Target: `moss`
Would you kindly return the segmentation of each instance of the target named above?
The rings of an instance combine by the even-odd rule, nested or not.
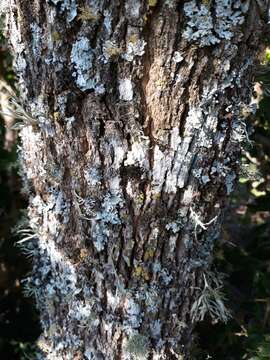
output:
[[[137,34],[133,34],[128,38],[128,42],[133,43],[131,44],[136,44],[136,43],[139,39]]]
[[[59,32],[55,31],[53,31],[52,34],[52,39],[54,43],[56,43],[60,42],[61,38],[61,36]]]
[[[161,198],[161,193],[155,193],[152,195],[152,199],[155,200],[160,200]]]
[[[59,122],[59,121],[61,117],[60,113],[58,112],[54,112],[53,115],[54,120],[57,122]]]
[[[212,0],[202,0],[202,4],[208,7],[210,7],[212,3]]]
[[[122,52],[121,48],[114,47],[110,47],[112,48],[108,49],[107,54],[112,57],[120,55]]]
[[[148,0],[148,3],[149,7],[155,7],[157,4],[157,0]]]
[[[88,249],[83,248],[85,249],[80,249],[80,254],[79,256],[80,260],[84,261],[89,255],[89,251],[86,250]]]
[[[155,251],[156,250],[149,248],[151,249],[147,249],[144,255],[144,261],[146,261],[150,260],[154,257]]]
[[[143,268],[143,267],[139,265],[140,266],[136,266],[134,270],[134,275],[135,277],[145,279],[143,280],[148,281],[150,279],[149,272]]]
[[[136,197],[135,202],[137,205],[142,205],[144,203],[145,195],[142,193],[141,193]]]
[[[88,6],[84,6],[86,7],[79,7],[79,12],[78,19],[84,22],[85,21],[97,21],[100,17],[100,15],[99,14],[95,14],[92,9]]]

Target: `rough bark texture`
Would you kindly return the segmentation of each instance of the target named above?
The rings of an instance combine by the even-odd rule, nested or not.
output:
[[[214,302],[212,316],[226,321],[226,312],[210,290],[219,285],[209,271],[212,250],[219,233],[223,211],[237,175],[241,143],[247,138],[242,108],[249,108],[254,58],[260,47],[260,38],[267,20],[268,1],[245,1],[217,0],[201,2],[168,0],[113,0],[37,0],[30,2],[23,0],[8,0],[2,6],[7,12],[8,35],[13,48],[23,106],[32,119],[27,118],[21,131],[23,168],[30,197],[29,216],[31,226],[37,236],[24,244],[33,255],[33,274],[28,280],[28,287],[35,294],[44,332],[43,357],[50,359],[189,359],[194,324],[204,316],[204,309],[199,302],[209,299]]]

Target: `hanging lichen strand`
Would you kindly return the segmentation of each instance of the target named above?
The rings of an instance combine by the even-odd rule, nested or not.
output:
[[[15,63],[24,111],[35,119],[35,123],[23,122],[21,133],[22,145],[21,156],[26,186],[30,197],[29,222],[36,236],[23,242],[33,256],[33,273],[27,280],[29,291],[35,295],[44,331],[40,344],[45,359],[190,359],[193,325],[207,314],[215,320],[226,321],[230,315],[224,306],[220,280],[209,270],[212,250],[219,233],[223,210],[236,180],[240,149],[248,138],[242,107],[249,107],[251,97],[252,69],[265,23],[263,18],[266,2],[221,0],[203,1],[150,1],[38,0],[32,3],[21,0],[9,0],[1,5],[6,11],[8,35],[14,51]]]

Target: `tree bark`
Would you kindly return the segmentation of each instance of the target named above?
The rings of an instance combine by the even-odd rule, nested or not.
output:
[[[23,122],[21,131],[22,145],[21,156],[25,183],[29,196],[29,223],[36,236],[23,242],[33,257],[33,274],[27,279],[29,291],[35,294],[43,329],[43,357],[49,359],[190,359],[194,325],[209,311],[214,320],[227,320],[228,315],[219,292],[219,281],[211,271],[212,251],[218,236],[224,210],[237,176],[241,147],[247,137],[243,114],[250,109],[254,61],[262,45],[261,39],[267,20],[268,1],[240,1],[222,0],[204,1],[118,0],[110,1],[79,0],[36,0],[30,3],[23,0],[8,0],[2,5],[7,14],[8,36],[13,49],[20,93],[20,105],[14,100],[13,105]]]

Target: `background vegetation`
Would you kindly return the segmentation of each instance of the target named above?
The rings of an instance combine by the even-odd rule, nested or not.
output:
[[[14,230],[19,222],[23,220],[27,203],[21,192],[21,184],[18,172],[19,168],[17,158],[17,148],[19,144],[15,136],[7,141],[7,133],[3,119],[0,122],[0,358],[4,360],[17,360],[35,359],[34,349],[35,347],[34,343],[40,333],[38,319],[32,299],[26,298],[23,294],[23,278],[26,277],[29,270],[29,263],[16,244],[19,239]],[[3,84],[14,85],[15,79],[12,69],[12,60],[6,48],[5,40],[0,31],[0,100],[4,91]]]
[[[259,74],[258,80],[264,89],[264,95],[260,101],[257,113],[248,120],[254,131],[252,138],[254,144],[243,150],[242,171],[237,190],[234,194],[220,241],[216,248],[214,267],[216,271],[224,274],[225,291],[227,298],[227,304],[232,313],[232,319],[226,324],[214,324],[209,318],[197,326],[197,341],[194,347],[193,356],[195,360],[213,359],[218,360],[270,360],[270,214],[270,101],[268,87],[270,83],[270,53],[266,52],[265,67]],[[6,142],[7,133],[4,122],[0,120],[0,216],[1,220],[0,237],[0,358],[7,360],[35,359],[35,342],[40,333],[37,314],[32,300],[23,296],[23,280],[28,274],[30,263],[15,245],[19,238],[13,230],[23,218],[27,203],[21,192],[21,183],[18,175],[17,148],[20,144],[14,135],[14,142],[7,147]],[[12,86],[16,80],[12,71],[10,56],[7,51],[4,39],[0,31],[0,79]]]

